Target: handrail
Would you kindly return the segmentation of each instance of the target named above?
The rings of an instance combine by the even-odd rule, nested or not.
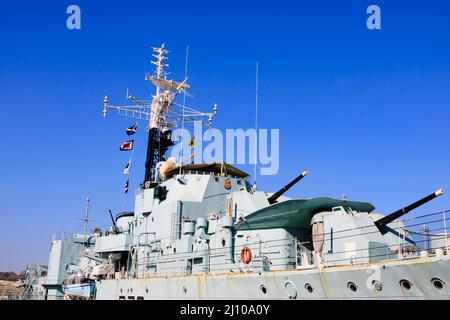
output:
[[[321,267],[330,267],[336,265],[360,263],[366,261],[383,261],[420,258],[419,252],[424,252],[423,244],[429,242],[430,236],[435,240],[432,246],[426,249],[428,257],[438,254],[436,249],[443,249],[443,245],[436,242],[448,238],[445,222],[450,218],[432,219],[419,223],[415,222],[420,219],[433,217],[443,212],[439,212],[402,220],[398,222],[415,221],[413,224],[403,226],[399,224],[391,229],[401,235],[398,243],[393,243],[369,246],[369,243],[362,245],[351,250],[341,250],[330,252],[323,252],[323,258]],[[246,268],[245,272],[260,271],[262,264],[268,253],[279,252],[283,248],[289,247],[296,253],[292,255],[274,256],[270,257],[270,269],[281,267],[286,270],[302,267],[301,263],[302,259],[301,254],[306,252],[310,267],[318,267],[314,260],[314,251],[312,247],[312,240],[306,241],[301,241],[292,237],[274,240],[249,242],[245,244],[251,250],[259,253]],[[160,276],[177,274],[188,275],[189,271],[185,263],[185,259],[192,259],[196,256],[195,252],[188,251],[186,252],[167,253],[156,256],[141,257],[135,262],[139,267],[144,267],[149,264],[154,264],[157,256],[159,260],[159,264],[153,274],[148,276]],[[328,241],[335,241],[340,239],[361,237],[380,232],[373,225],[358,227],[333,232],[333,240],[326,236],[332,233],[323,232],[325,249]],[[215,273],[220,272],[229,272],[231,263],[227,262],[208,262],[208,269]],[[209,249],[209,260],[222,257],[225,261],[231,245],[220,248]],[[427,233],[419,232],[413,228],[427,224],[434,224],[444,222],[444,227],[434,228]],[[426,236],[426,239],[412,241],[412,235]],[[236,256],[239,254],[243,244],[234,247]],[[448,254],[448,248],[444,248],[444,254]],[[443,231],[443,234],[431,234]],[[265,252],[260,248],[267,247]],[[375,230],[367,229],[371,227]]]

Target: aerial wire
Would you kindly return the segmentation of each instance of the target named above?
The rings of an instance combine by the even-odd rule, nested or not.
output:
[[[182,122],[181,141],[182,145],[180,159],[179,173],[181,176],[182,170],[184,152],[183,140],[184,136],[184,124],[185,110],[186,90],[185,88],[183,91],[183,98],[182,117]],[[190,47],[186,46],[185,69],[185,75],[184,80],[185,82],[187,78],[188,66],[188,58],[189,48]]]
[[[254,161],[255,159],[254,168],[254,175],[253,177],[254,179],[253,187],[256,191],[256,185],[257,165],[258,159],[257,155],[258,141],[258,105],[259,75],[259,63],[257,60],[256,65],[256,74],[255,105],[255,140]]]

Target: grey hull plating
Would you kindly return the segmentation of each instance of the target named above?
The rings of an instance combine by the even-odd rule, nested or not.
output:
[[[256,299],[450,299],[450,292],[447,284],[450,282],[450,257],[444,257],[420,258],[407,261],[388,261],[357,266],[345,266],[316,269],[254,273],[203,275],[172,277],[162,277],[142,279],[105,280],[97,283],[97,299],[115,300],[120,299]],[[446,284],[442,288],[438,288],[433,284],[432,280],[437,278]],[[374,278],[383,285],[379,291],[371,285]],[[405,280],[410,282],[411,286],[409,290],[400,283]],[[356,291],[351,290],[356,287]]]

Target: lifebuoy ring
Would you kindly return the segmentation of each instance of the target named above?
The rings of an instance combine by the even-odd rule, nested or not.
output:
[[[244,246],[241,252],[241,259],[245,264],[249,264],[251,262],[252,256],[251,250],[246,246]]]
[[[229,178],[226,178],[224,185],[224,188],[228,190],[231,188],[231,182]]]

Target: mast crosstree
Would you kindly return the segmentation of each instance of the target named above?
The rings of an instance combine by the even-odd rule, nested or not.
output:
[[[167,55],[170,51],[166,50],[164,43],[160,47],[152,48],[154,52],[152,55],[155,59],[150,62],[157,67],[152,74],[146,73],[145,80],[148,80],[156,86],[156,91],[151,100],[143,100],[127,94],[127,99],[135,104],[132,105],[110,105],[106,95],[104,101],[103,115],[105,118],[109,109],[116,110],[119,115],[131,118],[144,120],[148,121],[148,135],[147,150],[145,166],[144,187],[149,188],[155,179],[155,175],[154,170],[158,162],[165,160],[164,156],[169,147],[173,145],[172,138],[172,131],[168,128],[177,127],[179,123],[183,121],[188,123],[199,122],[210,127],[212,126],[212,117],[216,115],[218,110],[217,104],[214,103],[213,112],[209,113],[204,113],[182,105],[175,102],[175,98],[180,92],[190,96],[186,91],[190,88],[186,78],[181,82],[166,79],[169,73],[164,70],[170,66],[164,61],[168,59]]]

